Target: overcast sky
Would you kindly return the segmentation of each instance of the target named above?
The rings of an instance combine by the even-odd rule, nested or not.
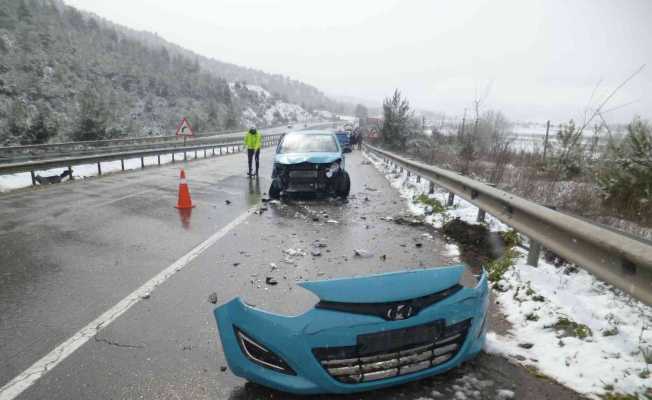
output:
[[[594,105],[641,65],[648,64],[608,105],[607,109],[634,102],[604,115],[609,122],[627,121],[636,114],[652,118],[652,0],[477,0],[473,1],[395,0],[110,0],[65,0],[69,5],[94,12],[112,21],[135,29],[156,32],[164,38],[201,54],[221,60],[290,76],[315,86],[330,95],[355,97],[378,104],[396,88],[401,89],[415,107],[459,115],[477,97],[486,97],[486,108],[501,109],[512,120],[564,120],[581,115],[597,84],[601,82],[593,100]]]

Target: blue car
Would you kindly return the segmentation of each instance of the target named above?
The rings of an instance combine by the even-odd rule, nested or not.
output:
[[[296,316],[286,316],[269,313],[246,304],[238,297],[215,309],[214,314],[228,365],[235,375],[268,387],[297,394],[351,393],[398,385],[444,372],[477,355],[483,347],[487,325],[488,291],[487,274],[483,271],[470,286],[460,283],[465,265],[456,265],[368,276],[301,283],[300,285],[318,296],[319,302],[306,313]]]
[[[324,192],[333,194],[339,197],[346,198],[350,191],[350,178],[348,173],[345,169],[345,161],[344,152],[335,135],[331,131],[315,130],[286,133],[277,146],[272,175],[272,182],[268,193],[271,198],[276,199],[284,194],[300,192]]]
[[[351,139],[351,132],[347,131],[339,131],[335,133],[340,145],[344,152],[352,152]]]

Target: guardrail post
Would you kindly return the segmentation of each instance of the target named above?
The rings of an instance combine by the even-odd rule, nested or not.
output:
[[[207,153],[205,148],[204,150],[204,158],[208,157],[207,156]]]
[[[30,171],[32,181],[32,185],[35,186],[36,184],[36,179],[34,171],[32,171],[34,170]]]
[[[175,163],[175,154],[176,153],[172,152],[172,163]]]
[[[420,183],[421,181],[421,176],[419,175],[417,175],[416,180],[417,183]]]
[[[125,170],[124,163],[124,159],[122,159],[120,160],[121,164],[121,170],[123,171]]]
[[[222,147],[219,147],[219,154],[221,157],[222,153]]]
[[[101,176],[102,175],[101,164],[98,160],[97,164],[98,170],[98,176]]]
[[[448,207],[453,206],[454,202],[455,195],[454,192],[449,192],[447,203],[447,205]]]
[[[161,165],[161,161],[160,154],[158,154],[157,157],[158,164],[159,166]]]
[[[530,240],[529,250],[527,260],[527,264],[536,267],[538,266],[538,261],[540,256],[541,248],[542,247],[540,243],[536,241],[532,240]]]
[[[429,194],[433,194],[434,192],[435,185],[434,184],[431,180],[429,183]]]
[[[141,156],[141,168],[144,168],[145,166],[144,161],[144,157]]]
[[[184,161],[187,161],[187,154],[185,150],[184,149],[183,155],[184,153]]]
[[[197,160],[198,158],[197,150],[195,150],[195,155],[194,159]]]
[[[483,222],[485,221],[486,211],[480,208],[479,207],[476,221],[479,222]]]

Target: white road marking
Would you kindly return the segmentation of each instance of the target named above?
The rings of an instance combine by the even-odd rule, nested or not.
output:
[[[254,212],[255,208],[251,208],[242,214],[194,248],[119,302],[51,351],[0,389],[0,400],[13,400],[32,385],[41,377],[51,370],[73,353],[103,329],[123,314],[144,297],[149,294],[158,286],[163,283],[218,241],[234,228],[246,220],[246,218]]]

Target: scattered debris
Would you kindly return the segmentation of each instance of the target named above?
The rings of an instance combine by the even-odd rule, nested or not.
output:
[[[368,258],[373,256],[374,255],[365,250],[361,249],[354,249],[354,255],[358,257],[364,258]]]
[[[420,248],[424,245],[423,244],[419,242],[417,242],[416,244],[415,242],[415,247]]]
[[[151,293],[149,292],[147,292],[141,295],[141,299],[149,299],[151,297]]]
[[[380,256],[380,258],[382,261],[386,261],[387,257],[385,254],[384,254]]]
[[[270,265],[271,271],[275,271],[274,270],[278,269],[278,268],[277,264],[273,263],[268,264]]]
[[[212,304],[216,304],[218,301],[218,297],[215,291],[208,296],[208,301]]]
[[[288,248],[288,249],[283,250],[283,254],[284,253],[290,257],[304,256],[306,254],[303,250],[299,249]]]
[[[311,254],[314,258],[315,257],[321,256],[321,251],[317,250],[319,249],[314,249],[312,251],[311,249]]]
[[[377,191],[378,191],[378,189],[371,187],[365,186],[365,190],[374,192]]]
[[[365,197],[364,200],[365,202],[369,202],[370,201],[368,197]]]
[[[313,246],[319,248],[325,248],[327,247],[327,243],[322,242],[320,239],[318,239],[313,242]]]
[[[238,262],[234,262],[233,265],[235,267],[239,266],[241,264]]]
[[[231,203],[231,201],[227,199],[226,201],[225,199],[225,204],[228,205],[232,204]]]
[[[312,219],[313,222],[319,222],[320,220],[321,219],[317,216],[313,216]]]
[[[223,372],[227,371],[228,368],[225,366],[220,366],[220,371]]]
[[[426,222],[423,216],[417,216],[409,214],[400,215],[395,217],[387,221],[393,221],[398,224],[401,225],[417,226],[422,225]]]
[[[268,285],[276,285],[279,283],[272,277],[268,277],[270,276],[266,277],[265,283]]]
[[[530,349],[535,346],[534,345],[534,344],[525,342],[527,343],[519,343],[518,346],[525,349]]]
[[[331,220],[327,220],[326,223],[334,224],[338,224],[339,222],[335,220],[329,219]]]

